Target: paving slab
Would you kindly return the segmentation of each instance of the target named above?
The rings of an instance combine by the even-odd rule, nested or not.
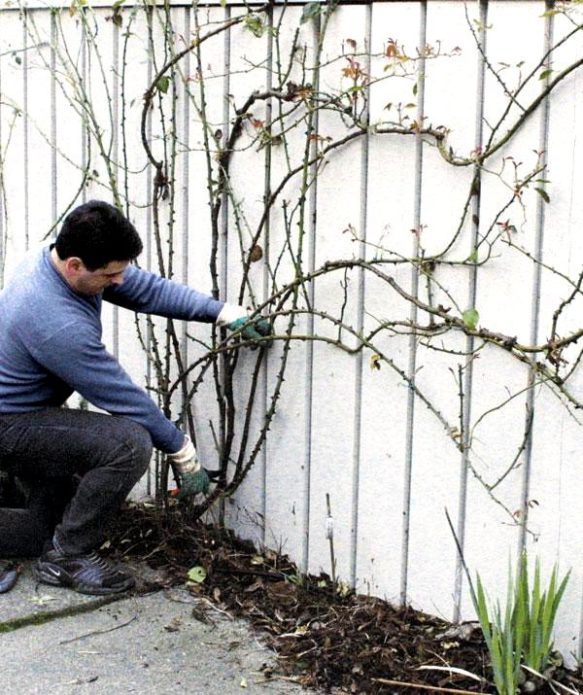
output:
[[[147,594],[138,594],[116,599],[84,596],[68,590],[38,584],[33,580],[28,562],[16,587],[9,593],[0,595],[0,643],[2,692],[6,695],[52,694],[115,695],[119,693],[217,695],[256,693],[315,693],[277,675],[269,676],[275,665],[275,657],[245,621],[234,619],[203,598],[194,597],[186,588],[179,587]]]

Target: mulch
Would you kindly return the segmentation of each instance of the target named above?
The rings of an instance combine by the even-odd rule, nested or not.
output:
[[[324,574],[317,576],[303,576],[286,555],[267,550],[259,550],[227,529],[190,520],[187,511],[176,507],[163,511],[153,506],[130,505],[119,515],[111,535],[111,550],[117,555],[146,563],[157,572],[156,586],[145,586],[145,590],[186,583],[190,570],[194,580],[187,584],[193,593],[210,601],[217,608],[249,621],[278,656],[276,671],[265,669],[262,677],[291,679],[305,686],[322,690],[367,695],[402,693],[494,693],[487,650],[478,625],[474,623],[453,625],[439,618],[405,607],[394,606],[378,598],[354,593]],[[522,692],[556,693],[583,692],[583,675],[557,665],[552,670],[552,681],[527,681]],[[206,619],[200,612],[194,616]]]

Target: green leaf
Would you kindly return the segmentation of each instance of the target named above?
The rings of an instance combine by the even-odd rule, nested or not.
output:
[[[115,9],[111,17],[111,19],[112,23],[116,26],[121,27],[123,23],[123,18],[119,7]]]
[[[167,76],[163,76],[158,79],[158,80],[156,84],[156,87],[161,93],[166,94],[168,91],[170,84],[170,78]]]
[[[479,320],[479,315],[478,311],[474,308],[469,308],[463,312],[462,318],[464,323],[469,330],[475,330],[478,324]]]
[[[200,584],[206,579],[207,573],[204,567],[200,566],[194,566],[188,571],[187,575],[188,581]]]
[[[321,13],[321,2],[310,2],[305,5],[302,14],[301,19],[301,23],[305,23],[311,19],[318,17]]]
[[[256,14],[250,14],[245,17],[244,24],[245,28],[249,31],[255,36],[259,38],[263,35],[265,31],[265,27],[260,16]]]
[[[535,189],[543,199],[546,203],[550,203],[550,197],[546,191],[542,188],[535,188]]]
[[[543,80],[550,76],[553,72],[553,70],[551,69],[545,69],[547,70],[543,70],[539,76],[539,80]]]

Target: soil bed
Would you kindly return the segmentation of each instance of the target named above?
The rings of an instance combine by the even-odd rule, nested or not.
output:
[[[270,551],[259,551],[251,543],[238,539],[229,531],[188,520],[188,515],[175,508],[164,514],[152,507],[129,506],[119,517],[111,538],[112,551],[125,557],[145,561],[163,577],[163,584],[184,583],[191,568],[204,568],[197,580],[189,585],[193,593],[209,599],[217,608],[247,619],[278,654],[281,673],[264,672],[266,678],[287,677],[310,687],[359,694],[419,693],[438,692],[494,693],[486,648],[477,624],[452,625],[440,619],[409,608],[397,608],[378,598],[355,594],[333,583],[328,576],[302,576],[287,556]],[[561,683],[572,692],[583,692],[581,675],[556,666],[552,675],[556,684],[538,683],[532,692],[549,693],[566,692]],[[200,619],[212,619],[212,609],[199,614]],[[477,678],[471,678],[448,668],[465,670]]]

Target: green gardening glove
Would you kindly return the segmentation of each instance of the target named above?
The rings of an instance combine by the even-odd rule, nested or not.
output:
[[[272,342],[264,339],[273,336],[273,330],[270,321],[260,316],[250,318],[246,308],[238,305],[228,304],[224,305],[216,320],[216,325],[225,327],[230,331],[239,333],[244,340],[253,341],[257,341],[261,344],[268,347]]]
[[[181,449],[174,453],[167,454],[167,457],[178,479],[179,487],[179,491],[175,496],[179,500],[194,496],[201,493],[206,493],[209,488],[209,478],[207,473],[198,460],[195,448],[189,436],[185,435],[183,445]]]
[[[240,317],[226,326],[231,332],[240,331],[243,338],[250,341],[259,340],[259,341],[263,338],[272,336],[272,328],[269,322],[263,318],[249,319],[246,317]]]
[[[207,493],[208,491],[210,482],[208,474],[204,468],[200,468],[197,472],[185,473],[179,475],[180,479],[180,489],[176,499],[181,500],[195,496],[201,493]]]

